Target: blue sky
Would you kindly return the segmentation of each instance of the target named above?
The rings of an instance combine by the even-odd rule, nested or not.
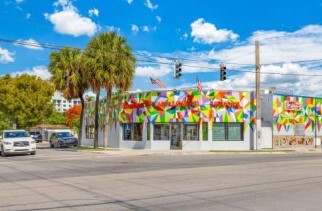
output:
[[[164,0],[60,0],[54,1],[20,0],[2,0],[0,4],[1,10],[0,39],[18,40],[39,43],[46,43],[61,46],[69,46],[85,48],[90,39],[102,32],[113,30],[125,37],[132,48],[138,60],[136,67],[136,73],[132,90],[141,90],[158,89],[157,85],[152,85],[149,80],[150,75],[164,81],[168,88],[195,88],[197,75],[205,88],[251,90],[254,86],[254,43],[257,39],[261,44],[261,81],[262,87],[275,87],[281,92],[304,95],[313,95],[322,96],[320,82],[322,78],[322,0],[293,1],[289,0],[279,1],[275,0],[262,2],[249,0],[244,1],[232,0],[228,1]],[[25,73],[37,75],[43,78],[50,78],[47,67],[49,63],[49,55],[52,50],[46,49],[29,48],[0,41],[0,75]],[[178,80],[173,79],[173,61],[177,58],[182,61],[183,67],[182,77]],[[227,67],[228,77],[226,81],[219,81],[219,63],[225,63]],[[318,60],[309,62],[295,62],[293,61]],[[143,62],[146,60],[154,62]]]

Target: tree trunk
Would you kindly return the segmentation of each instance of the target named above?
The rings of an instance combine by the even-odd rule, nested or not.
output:
[[[80,125],[78,137],[78,147],[81,147],[82,145],[82,139],[83,125],[84,113],[85,103],[83,95],[78,96],[80,97],[82,107],[81,110],[80,121]]]
[[[106,114],[105,126],[104,141],[104,149],[108,148],[107,147],[108,139],[109,121],[109,115],[110,111],[109,111],[110,109],[112,90],[111,88],[106,88],[107,95],[106,98],[106,112],[105,110]]]
[[[99,103],[100,91],[97,91],[96,95],[95,106],[95,114],[94,131],[94,149],[97,149],[98,147],[98,139],[99,123],[99,114],[98,116],[99,107],[100,101]]]

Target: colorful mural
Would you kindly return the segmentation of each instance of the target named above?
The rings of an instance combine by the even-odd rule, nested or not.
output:
[[[314,142],[314,137],[306,136],[274,136],[273,141],[274,147],[286,147],[286,148],[294,146],[313,146]]]
[[[279,132],[284,127],[286,132],[294,132],[296,123],[299,123],[304,125],[305,130],[311,131],[315,131],[315,124],[316,122],[318,131],[322,130],[321,129],[322,121],[322,112],[321,108],[322,100],[321,98],[317,98],[303,97],[294,96],[274,95],[273,98],[273,128]]]
[[[253,130],[255,123],[255,96],[253,92],[223,91],[211,90],[200,93],[196,90],[192,90],[178,91],[175,90],[171,91],[154,91],[125,95],[113,98],[110,116],[110,123],[119,121],[123,123],[135,123],[158,122],[206,122],[210,121],[223,122],[243,122],[245,131],[249,127]],[[94,103],[88,103],[86,107],[86,123],[92,123],[94,115]],[[103,102],[100,107],[100,123],[104,123],[105,119],[105,106]]]

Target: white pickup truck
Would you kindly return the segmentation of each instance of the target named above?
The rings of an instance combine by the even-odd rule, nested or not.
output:
[[[2,134],[1,136],[0,134],[0,144],[1,154],[3,157],[9,154],[28,154],[35,155],[36,153],[36,141],[32,138],[29,135],[25,130],[4,130]]]

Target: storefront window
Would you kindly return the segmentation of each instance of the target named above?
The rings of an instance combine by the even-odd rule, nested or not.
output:
[[[242,141],[243,139],[243,123],[213,123],[213,141]]]
[[[123,124],[123,138],[124,140],[133,141],[142,141],[142,123],[131,123],[129,124]]]
[[[212,137],[213,141],[221,141],[226,140],[226,128],[225,123],[213,123],[213,129],[212,134],[213,132]]]
[[[94,125],[86,125],[86,139],[94,139]]]
[[[196,124],[184,124],[184,140],[199,140],[198,131],[198,125]]]
[[[208,141],[208,123],[202,123],[202,133],[203,141]]]
[[[240,123],[229,123],[228,126],[228,140],[232,141],[236,141],[243,140],[242,128],[242,124]]]
[[[169,140],[169,124],[155,124],[154,127],[154,132],[153,137],[154,135],[154,140]]]

